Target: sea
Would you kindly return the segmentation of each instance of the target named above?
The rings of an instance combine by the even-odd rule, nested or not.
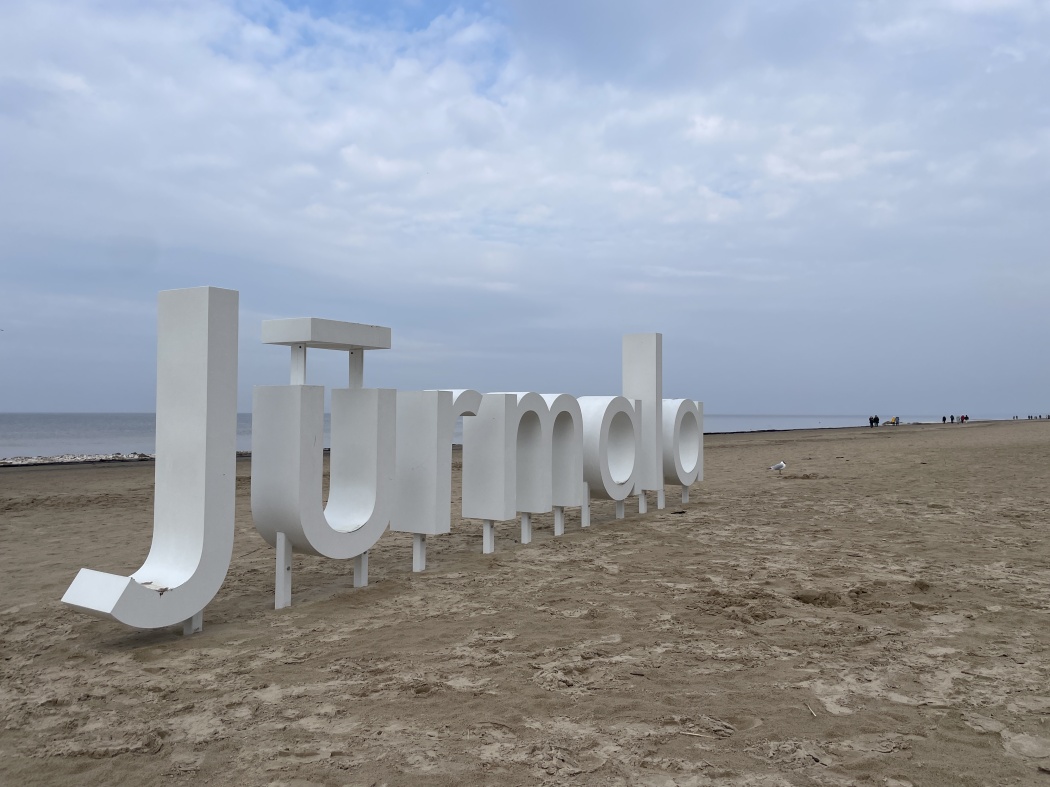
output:
[[[152,455],[155,451],[155,415],[151,413],[0,413],[0,460],[19,458],[52,457],[67,457],[66,461],[116,455]],[[707,413],[704,417],[704,434],[868,426],[868,415],[728,414]],[[251,451],[252,418],[250,413],[240,413],[237,419],[237,451]],[[940,422],[941,415],[900,415],[901,424]],[[462,420],[457,423],[453,443],[462,443]],[[325,447],[329,446],[330,420],[325,415]],[[1013,416],[998,416],[1005,420]]]

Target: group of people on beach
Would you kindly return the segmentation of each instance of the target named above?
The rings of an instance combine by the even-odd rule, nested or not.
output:
[[[880,417],[876,415],[869,417],[869,427],[873,428],[880,426]],[[900,424],[900,418],[896,416],[881,423],[884,425],[896,426]]]
[[[942,424],[948,423],[949,421],[953,424],[957,423],[962,424],[970,420],[969,415],[961,415],[957,416],[953,414],[948,416],[942,416]],[[869,427],[872,428],[880,426],[880,417],[876,415],[869,417]],[[899,418],[894,418],[884,423],[895,425],[899,423]],[[1029,416],[1029,418],[1037,418],[1042,416]]]

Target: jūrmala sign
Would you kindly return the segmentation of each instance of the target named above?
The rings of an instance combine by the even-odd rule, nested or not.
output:
[[[662,398],[662,335],[634,334],[623,337],[623,394],[612,396],[434,390],[409,392],[363,388],[363,352],[390,347],[390,328],[311,318],[263,321],[263,342],[291,347],[291,384],[254,388],[250,508],[257,531],[276,551],[275,608],[290,606],[293,552],[354,560],[354,586],[367,585],[367,553],[388,528],[413,534],[413,571],[425,570],[427,537],[450,533],[452,480],[451,447],[456,420],[463,415],[462,516],[483,522],[483,552],[494,551],[496,522],[520,518],[522,544],[532,541],[532,515],[553,511],[555,536],[564,534],[565,508],[581,507],[581,526],[589,526],[591,497],[615,501],[617,518],[623,518],[625,498],[637,494],[640,514],[646,511],[646,491],[655,491],[658,508],[664,508],[664,484],[680,485],[686,503],[690,485],[703,477],[703,406],[699,401]],[[154,530],[151,548],[141,568],[129,577],[81,569],[61,600],[84,611],[139,628],[160,628],[183,622],[185,634],[202,629],[203,610],[223,583],[230,563],[234,538],[238,317],[238,292],[205,286],[159,293]],[[332,390],[330,484],[327,504],[322,499],[324,388],[305,384],[308,348],[348,352],[349,388]]]

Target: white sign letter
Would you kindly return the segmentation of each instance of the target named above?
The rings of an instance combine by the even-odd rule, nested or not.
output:
[[[205,287],[161,292],[158,301],[158,329],[154,532],[150,551],[142,567],[128,578],[82,568],[61,600],[82,610],[139,628],[158,628],[184,622],[184,633],[192,633],[202,627],[202,611],[221,586],[229,566],[233,545],[236,462],[236,425],[238,297],[237,291]]]

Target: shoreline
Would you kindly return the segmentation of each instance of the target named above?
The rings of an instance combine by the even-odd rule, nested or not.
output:
[[[26,456],[0,457],[0,469],[7,467],[24,467],[35,466],[128,463],[134,463],[155,461],[157,455],[137,452],[125,453],[82,454],[65,454],[50,456]],[[867,430],[871,428],[860,425],[845,426],[807,427],[780,429],[762,429],[709,432],[704,433],[705,437],[729,435],[770,434],[841,431],[858,430]],[[896,426],[885,423],[877,428],[899,429],[901,427],[945,427],[960,426],[964,424],[944,424],[933,422],[906,422]],[[1039,419],[985,419],[980,421],[972,420],[967,425],[1010,423],[1038,423]],[[252,451],[237,450],[238,459],[252,456]],[[452,450],[462,450],[462,443],[452,443]],[[330,448],[324,448],[325,455],[330,452]]]
[[[0,468],[9,467],[24,467],[62,465],[108,464],[153,462],[157,459],[155,454],[149,454],[133,452],[128,454],[119,453],[107,454],[66,454],[54,456],[18,457],[0,458]],[[252,456],[250,451],[236,451],[238,459]],[[326,453],[330,450],[325,448]]]

